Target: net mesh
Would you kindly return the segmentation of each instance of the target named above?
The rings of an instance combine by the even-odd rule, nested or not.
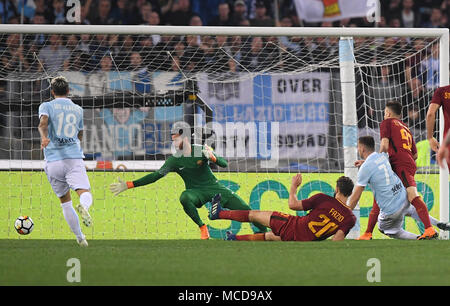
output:
[[[44,34],[0,34],[0,41],[0,99],[3,111],[0,115],[0,158],[7,188],[1,210],[8,213],[1,216],[0,237],[12,237],[11,224],[19,214],[31,215],[37,226],[32,235],[42,237],[70,237],[44,173],[38,130],[37,104],[51,99],[49,81],[56,75],[66,76],[70,83],[70,96],[85,109],[84,118],[85,130],[83,144],[94,196],[94,227],[88,231],[88,238],[197,238],[198,231],[195,225],[184,213],[178,198],[185,186],[174,173],[147,188],[134,190],[115,199],[111,195],[107,186],[119,176],[130,181],[159,168],[172,151],[170,128],[173,123],[191,118],[194,125],[211,128],[214,132],[203,137],[230,165],[225,169],[214,169],[222,183],[239,194],[254,209],[288,211],[285,203],[290,182],[290,173],[307,172],[308,185],[299,191],[299,197],[306,197],[318,191],[333,194],[334,183],[344,169],[342,130],[342,101],[339,70],[339,38],[331,37],[244,36],[106,35],[68,35]],[[431,187],[437,184],[432,157],[425,141],[425,114],[433,91],[439,83],[439,40],[435,38],[355,37],[354,44],[357,108],[359,136],[372,134],[379,146],[379,124],[383,119],[384,105],[391,100],[399,100],[404,107],[403,119],[411,129],[419,149],[419,187],[433,215],[439,212],[433,200],[438,198]],[[196,106],[171,98],[179,94],[195,93],[214,113],[209,123],[206,114]],[[361,225],[362,229],[372,203],[371,194],[365,193],[361,202]],[[219,221],[216,229],[210,226],[210,232],[219,237],[226,229],[242,226]],[[161,106],[146,103],[144,98],[158,99]],[[128,170],[123,173],[110,172],[110,160],[114,169]],[[201,218],[206,219],[207,209],[200,208]],[[252,228],[242,225],[244,232]]]

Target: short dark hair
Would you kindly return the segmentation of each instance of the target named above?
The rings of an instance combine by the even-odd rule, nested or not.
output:
[[[338,188],[340,193],[347,197],[351,195],[354,187],[354,184],[351,178],[345,176],[341,176],[337,181],[336,187]]]
[[[375,141],[373,137],[371,136],[361,136],[363,137],[359,137],[358,142],[363,145],[367,147],[369,149],[373,151],[375,150]]]
[[[52,79],[51,84],[51,88],[55,96],[64,96],[68,94],[69,90],[69,84],[66,78],[62,76],[59,76]]]
[[[393,111],[395,115],[400,116],[402,113],[402,104],[400,102],[396,101],[391,101],[386,104],[386,108],[388,108],[392,111]]]

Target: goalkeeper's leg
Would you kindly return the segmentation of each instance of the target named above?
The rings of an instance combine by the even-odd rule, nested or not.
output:
[[[251,210],[250,206],[246,204],[242,198],[237,195],[233,193],[228,197],[222,197],[223,200],[221,202],[222,207],[232,210]],[[259,223],[255,222],[251,223],[256,227],[258,228],[258,232],[263,233],[267,232],[267,228]]]
[[[202,206],[200,197],[193,191],[191,190],[186,190],[181,194],[180,199],[179,199],[181,203],[186,214],[200,227],[204,225],[204,224],[199,215],[197,209],[197,207]]]
[[[190,190],[188,189],[183,192],[180,197],[180,201],[186,214],[199,226],[201,233],[201,239],[209,239],[209,233],[206,225],[204,224],[199,215],[197,209],[203,205],[201,198],[194,190]]]

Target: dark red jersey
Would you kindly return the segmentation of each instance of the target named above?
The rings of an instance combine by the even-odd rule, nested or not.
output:
[[[356,222],[356,217],[346,205],[335,198],[321,193],[320,193],[302,201],[302,205],[305,211],[311,210],[308,215],[300,217],[298,216],[291,216],[284,214],[275,214],[272,216],[271,227],[275,234],[280,236],[282,240],[306,241],[323,240],[333,235],[340,229],[347,235]]]
[[[416,145],[412,135],[408,127],[400,120],[393,118],[383,120],[380,126],[380,139],[387,138],[389,139],[389,148],[388,150],[389,158],[392,168],[402,167],[403,168],[409,168],[412,173],[415,173],[417,167],[413,156],[417,153]]]
[[[444,138],[447,133],[447,132],[450,128],[450,85],[446,86],[445,86],[437,88],[434,93],[432,98],[431,103],[437,104],[441,106],[443,111],[444,117],[444,129],[445,127]]]

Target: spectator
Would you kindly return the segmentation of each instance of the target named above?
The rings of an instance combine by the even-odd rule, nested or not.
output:
[[[439,85],[439,45],[436,41],[431,48],[431,53],[428,55],[426,60],[422,64],[423,75],[425,79],[423,83],[425,83],[427,90],[432,90],[436,89]]]
[[[93,11],[91,15],[88,19],[92,25],[111,25],[116,24],[116,21],[113,17],[111,13],[111,1],[109,0],[99,0],[98,3],[97,10]]]
[[[28,59],[24,55],[24,50],[23,45],[20,44],[20,34],[10,34],[6,41],[6,49],[3,53],[1,58],[2,62],[2,74],[5,73],[24,71],[28,71],[31,67]]]
[[[121,46],[115,56],[115,60],[120,70],[130,70],[131,60],[130,58],[132,53],[135,52],[134,47],[134,42],[135,44],[133,37],[130,35],[125,35],[127,36],[119,37],[119,45]]]
[[[244,1],[242,0],[236,0],[234,4],[234,9],[231,18],[230,23],[231,21],[231,25],[236,26],[240,25],[241,20],[247,19],[247,8]]]
[[[273,19],[267,15],[267,9],[263,1],[258,0],[255,4],[255,17],[252,19],[250,21],[251,26],[260,27],[266,26],[271,27],[275,26],[275,23]]]
[[[186,43],[186,47],[183,54],[182,58],[180,60],[181,68],[190,72],[196,72],[203,67],[204,61],[203,63],[204,57],[204,52],[198,43],[197,36],[193,35],[188,35],[185,37]]]
[[[133,52],[130,57],[130,61],[131,65],[130,69],[133,71],[133,76],[132,78],[134,86],[135,91],[142,93],[148,93],[151,91],[150,80],[150,74],[145,66],[142,65],[142,60],[141,56],[139,52]]]
[[[280,36],[279,39],[280,45],[281,45],[286,49],[291,52],[296,53],[300,53],[301,49],[299,42],[301,38],[297,37],[289,36]],[[281,19],[280,24],[283,27],[292,27],[293,25],[291,18],[290,18],[286,16]]]
[[[65,2],[64,0],[53,0],[52,5],[51,13],[52,19],[52,23],[55,24],[65,24],[66,22]]]
[[[245,68],[246,66],[246,70],[253,71],[257,71],[264,60],[264,55],[262,51],[263,49],[263,41],[261,37],[253,37],[251,41],[251,45],[250,52],[246,53],[243,58],[242,63]]]
[[[402,24],[403,28],[404,27],[410,28],[417,27],[421,24],[420,18],[420,14],[414,9],[414,0],[403,0],[402,4],[403,6],[402,11],[401,9],[400,17]]]
[[[190,1],[191,5],[191,8],[193,13],[198,15],[201,19],[203,24],[207,25],[211,25],[211,24],[218,15],[218,8],[220,4],[226,2],[225,0],[192,0]]]
[[[128,25],[133,24],[133,17],[134,19],[132,8],[133,10],[133,6],[129,3],[134,1],[126,0],[117,0],[116,7],[111,13],[111,17],[115,20],[117,24],[122,25]]]
[[[140,10],[140,20],[141,18],[140,24],[148,24],[150,17],[151,12],[152,14],[152,5],[148,2],[143,3]]]
[[[406,114],[403,115],[414,115],[410,118],[405,118],[404,121],[409,122],[409,126],[413,133],[414,138],[418,141],[426,139],[426,125],[425,127],[426,119],[426,115],[427,107],[431,98],[431,92],[425,90],[421,80],[418,78],[412,78],[407,84],[406,94],[403,97],[402,105],[406,106]],[[418,111],[418,116],[414,114]]]
[[[53,73],[61,69],[65,60],[70,56],[70,51],[66,47],[62,46],[62,42],[61,35],[52,34],[49,39],[50,44],[47,45],[42,48],[39,54],[39,58],[48,73]]]
[[[148,19],[146,19],[144,24],[153,26],[160,25],[160,17],[157,11],[151,11],[144,17]],[[151,37],[152,41],[152,45],[157,45],[161,40],[161,36],[157,34],[152,34]]]
[[[386,65],[387,66],[382,66],[374,71],[376,75],[373,75],[369,81],[368,95],[369,99],[369,107],[374,113],[372,117],[375,121],[373,128],[377,129],[378,128],[377,124],[383,121],[384,115],[384,109],[388,101],[395,100],[399,100],[402,96],[403,91],[400,83],[393,77],[390,66]]]
[[[435,7],[431,10],[431,14],[430,19],[429,21],[422,24],[423,27],[428,28],[440,28],[445,26],[445,24],[443,22],[443,18],[442,13],[440,9],[440,7]]]
[[[38,51],[35,49],[40,49],[45,43],[45,35],[43,34],[35,34],[32,40],[31,44],[37,48],[32,50],[34,51]],[[47,21],[43,13],[36,13],[31,20],[31,23],[34,24],[45,24],[48,22]]]
[[[189,0],[178,0],[178,2],[172,6],[172,8],[164,17],[166,24],[169,24],[177,26],[186,26],[190,23],[189,22],[192,17],[193,13],[191,9]]]
[[[20,14],[15,5],[13,1],[1,1],[0,4],[0,15],[2,19],[2,23],[7,24],[10,19],[10,18],[19,16]]]
[[[214,26],[228,26],[232,25],[231,19],[230,16],[230,11],[229,4],[225,2],[224,3],[220,3],[218,7],[218,16],[211,21],[209,25]]]

